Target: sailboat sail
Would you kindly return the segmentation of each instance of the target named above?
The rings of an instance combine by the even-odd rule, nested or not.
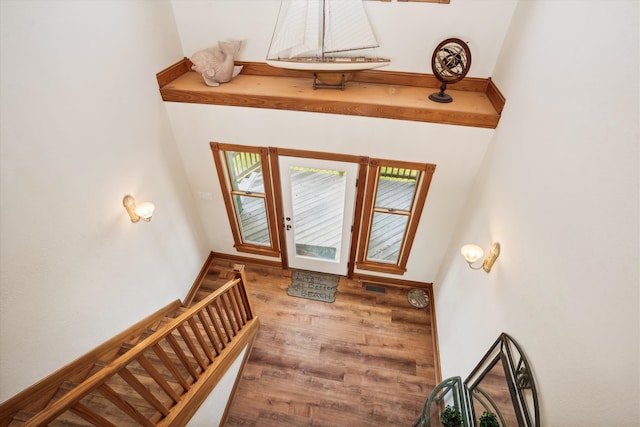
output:
[[[270,52],[269,57],[282,57],[286,58],[291,57],[317,55],[321,54],[322,20],[321,2],[306,1],[293,1],[281,4],[281,12],[270,48]]]
[[[339,53],[379,47],[370,25],[361,0],[283,0],[278,20],[267,58],[268,64],[280,67],[299,69],[310,69],[318,66],[288,66],[286,61],[297,62],[346,62],[336,57]],[[361,56],[357,58],[360,65],[348,69],[367,69],[385,65],[390,61],[380,58],[369,58]],[[274,61],[284,61],[285,65],[278,63]]]
[[[340,52],[361,49],[375,48],[379,46],[371,28],[361,1],[332,0],[327,2],[327,6],[325,28],[324,53]]]

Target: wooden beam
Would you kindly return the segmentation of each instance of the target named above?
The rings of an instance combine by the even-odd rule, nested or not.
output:
[[[303,111],[373,117],[489,128],[497,127],[504,104],[504,98],[491,79],[469,78],[448,86],[447,91],[454,99],[452,103],[444,104],[429,101],[428,96],[439,89],[440,83],[433,75],[390,71],[369,70],[353,73],[353,78],[347,82],[345,90],[313,90],[311,72],[279,69],[263,63],[247,62],[236,62],[244,67],[241,73],[231,81],[212,88],[205,84],[201,75],[190,70],[190,61],[185,58],[178,63],[158,73],[157,77],[162,97],[164,101]]]

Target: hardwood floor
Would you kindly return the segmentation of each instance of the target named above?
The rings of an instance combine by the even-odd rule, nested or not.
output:
[[[361,283],[341,277],[335,303],[327,303],[287,296],[286,289],[290,282],[290,272],[248,265],[246,271],[253,304],[261,325],[251,354],[227,418],[226,426],[411,426],[419,416],[426,398],[436,383],[436,377],[430,309],[416,309],[408,304],[406,288],[386,287],[386,294],[365,291]]]

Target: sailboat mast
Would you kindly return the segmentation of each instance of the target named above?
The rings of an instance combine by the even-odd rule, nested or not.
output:
[[[323,0],[322,5],[322,17],[321,38],[321,58],[323,62],[325,58],[325,45],[326,23],[326,1],[328,0]]]

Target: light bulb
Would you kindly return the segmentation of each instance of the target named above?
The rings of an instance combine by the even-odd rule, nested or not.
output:
[[[484,251],[479,246],[472,244],[468,244],[461,247],[461,252],[467,262],[470,264],[480,259],[484,256]]]
[[[143,202],[136,206],[135,211],[136,215],[138,215],[142,220],[146,221],[150,221],[151,218],[154,212],[155,208],[154,204],[150,202]]]

